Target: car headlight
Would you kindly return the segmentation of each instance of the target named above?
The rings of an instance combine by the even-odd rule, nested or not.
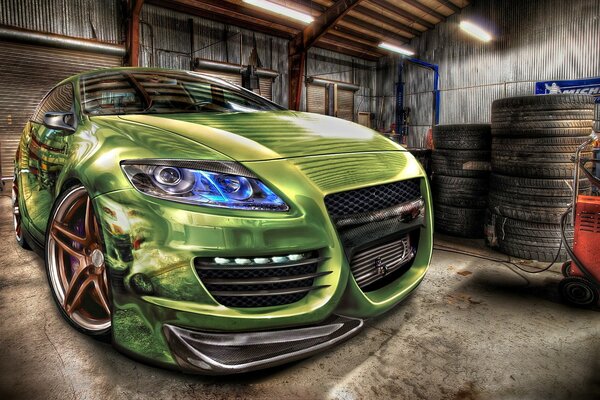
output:
[[[150,196],[182,203],[214,207],[249,210],[285,211],[289,210],[288,205],[276,194],[248,170],[240,164],[229,162],[206,161],[158,160],[129,160],[121,163],[121,167],[131,183],[138,191]]]

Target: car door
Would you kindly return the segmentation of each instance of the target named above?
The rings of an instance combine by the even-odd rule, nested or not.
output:
[[[43,243],[46,228],[53,201],[56,196],[55,190],[57,177],[65,163],[69,134],[63,131],[49,128],[44,125],[44,115],[49,112],[74,112],[74,104],[73,87],[70,82],[56,87],[45,97],[35,111],[25,129],[24,136],[27,140],[23,147],[26,152],[23,156],[23,164],[20,173],[22,190],[26,211],[24,215],[27,219],[31,234],[38,240]]]

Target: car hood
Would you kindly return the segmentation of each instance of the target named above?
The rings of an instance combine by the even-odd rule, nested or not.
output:
[[[219,113],[189,113],[150,115],[130,115],[120,116],[121,120],[155,127],[185,137],[219,152],[237,161],[256,161],[331,154],[385,151],[405,151],[402,147],[384,137],[375,131],[357,124],[336,118],[315,114],[287,111],[275,111],[271,112]]]

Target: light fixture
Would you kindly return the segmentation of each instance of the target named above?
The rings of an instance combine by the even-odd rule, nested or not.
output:
[[[488,42],[492,40],[492,36],[482,28],[468,21],[460,21],[460,28],[464,31],[484,42]]]
[[[244,2],[264,9],[268,11],[288,17],[308,24],[314,21],[314,18],[311,16],[284,6],[265,0],[244,0]]]
[[[415,53],[413,51],[397,46],[384,42],[383,42],[379,44],[379,47],[390,51],[402,54],[408,56],[413,56]]]

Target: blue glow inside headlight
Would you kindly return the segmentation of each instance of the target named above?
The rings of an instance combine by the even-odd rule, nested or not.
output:
[[[142,193],[159,198],[183,203],[224,208],[251,210],[286,211],[290,208],[279,196],[258,179],[230,174],[166,165],[152,165],[124,163],[121,167],[134,187]]]

